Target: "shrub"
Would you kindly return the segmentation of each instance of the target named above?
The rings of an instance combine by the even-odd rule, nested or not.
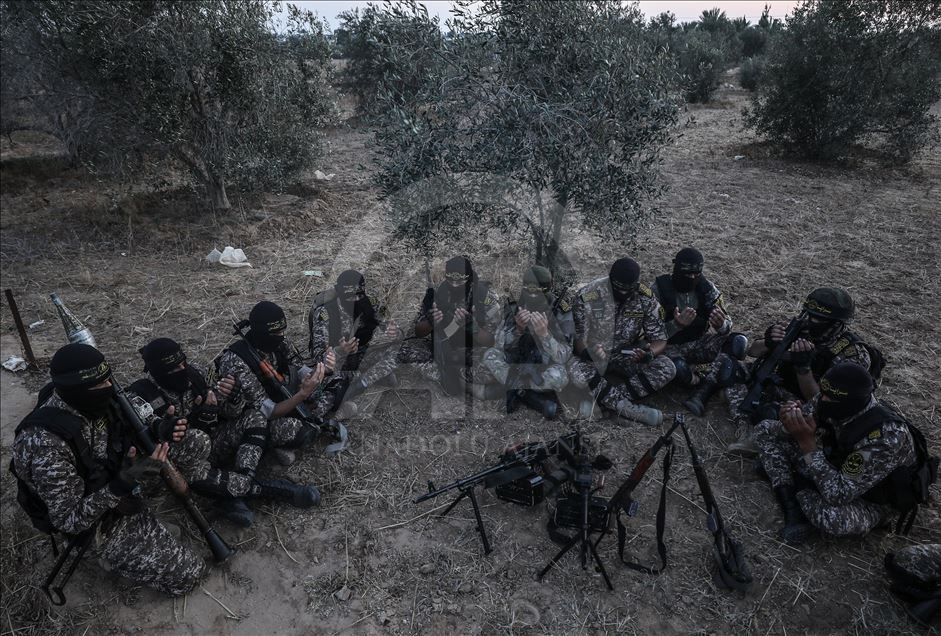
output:
[[[746,58],[742,63],[739,70],[739,75],[740,85],[744,88],[751,91],[755,91],[758,87],[761,81],[761,75],[766,64],[766,59],[762,56]]]
[[[771,50],[752,108],[746,115],[746,124],[776,144],[810,158],[829,159],[845,156],[852,146],[865,140],[873,142],[898,161],[909,161],[913,154],[938,142],[938,119],[928,111],[941,96],[938,78],[941,67],[941,59],[931,53],[938,48],[941,3],[903,2],[892,0],[848,0],[839,3],[808,0],[794,10]]]
[[[707,102],[720,84],[721,75],[726,65],[729,54],[725,39],[720,34],[699,29],[694,29],[677,36],[674,40],[674,51],[677,57],[679,71],[683,77],[683,87],[686,99],[690,102]]]

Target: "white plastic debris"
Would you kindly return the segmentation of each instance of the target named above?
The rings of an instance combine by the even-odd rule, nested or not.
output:
[[[39,320],[32,323],[28,326],[29,330],[35,330],[41,327],[45,324],[45,320]]]
[[[735,161],[740,161],[745,159],[747,157],[744,155],[735,155],[734,158]]]
[[[306,270],[301,273],[305,276],[310,276],[322,278],[324,274],[323,275],[323,271],[319,270]]]
[[[235,248],[227,245],[221,253],[215,248],[206,256],[206,260],[211,263],[218,263],[225,266],[233,268],[252,267],[244,252],[241,248]]]
[[[17,356],[10,356],[6,361],[2,363],[3,368],[4,368],[11,372],[17,372],[26,370],[27,364],[24,358]]]
[[[314,179],[318,181],[329,181],[333,179],[335,175],[335,173],[326,174],[319,169],[314,172]]]

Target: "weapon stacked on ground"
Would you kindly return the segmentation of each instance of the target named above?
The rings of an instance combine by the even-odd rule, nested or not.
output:
[[[551,456],[559,453],[560,448],[577,444],[581,435],[576,431],[547,443],[536,442],[509,448],[502,454],[498,463],[471,475],[457,480],[441,488],[436,488],[432,481],[428,482],[428,492],[415,498],[413,503],[420,503],[456,489],[460,493],[439,517],[444,517],[465,497],[470,499],[475,515],[477,530],[480,534],[485,554],[489,554],[492,550],[482,519],[475,491],[477,485],[482,485],[485,489],[493,487],[501,499],[523,505],[535,505],[542,501],[546,495],[545,480],[534,469]]]
[[[792,319],[786,328],[784,336],[771,353],[764,357],[754,370],[749,380],[749,390],[739,407],[739,412],[746,415],[750,415],[756,411],[761,403],[762,395],[767,385],[774,378],[776,369],[782,361],[791,345],[798,337],[808,322],[808,315],[806,311],[802,311],[798,316]]]
[[[267,360],[263,359],[254,347],[248,340],[243,330],[249,325],[248,321],[244,320],[234,325],[234,334],[240,337],[245,344],[248,355],[252,358],[249,362],[249,367],[257,367],[260,371],[261,378],[267,389],[280,396],[281,400],[287,400],[293,397],[292,391],[285,383],[285,379]],[[292,414],[308,426],[315,430],[317,434],[326,431],[339,441],[328,445],[323,452],[330,457],[345,449],[348,443],[348,432],[344,425],[334,419],[326,419],[315,416],[303,402],[297,405]]]
[[[211,526],[192,499],[188,482],[168,459],[161,470],[161,477],[167,487],[182,505],[203,536],[216,562],[222,563],[235,552]],[[115,401],[122,420],[133,429],[135,436],[135,444],[145,456],[151,455],[157,447],[147,426],[127,395],[116,381],[112,380],[116,392]]]
[[[697,453],[681,415],[678,419],[689,450],[693,468],[707,512],[707,527],[714,537],[713,556],[717,569],[714,575],[714,580],[717,585],[730,589],[746,591],[753,580],[744,559],[742,546],[729,535],[726,530],[702,462]]]

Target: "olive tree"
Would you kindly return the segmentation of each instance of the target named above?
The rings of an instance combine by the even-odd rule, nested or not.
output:
[[[320,22],[289,4],[283,27],[277,20],[278,5],[258,0],[219,2],[212,0],[155,0],[147,2],[114,2],[103,0],[39,0],[32,2],[4,2],[4,52],[20,60],[21,83],[34,88],[21,97],[43,115],[47,130],[64,141],[71,155],[100,170],[132,170],[147,160],[170,157],[183,164],[197,183],[206,189],[214,208],[229,209],[228,187],[251,188],[278,184],[310,164],[318,153],[318,129],[328,121],[332,106],[326,93],[329,65],[329,47]]]
[[[638,221],[664,188],[659,174],[660,150],[669,139],[677,117],[672,66],[666,52],[645,37],[642,19],[636,7],[609,2],[580,0],[516,2],[458,2],[447,25],[450,32],[438,56],[441,62],[429,70],[417,91],[388,90],[379,97],[385,114],[376,129],[381,152],[379,180],[386,194],[394,194],[417,182],[447,174],[495,175],[551,197],[555,204],[539,208],[538,214],[525,216],[512,206],[476,202],[469,217],[466,207],[449,203],[431,213],[401,205],[391,208],[398,236],[416,247],[461,235],[469,226],[525,230],[532,236],[536,261],[556,269],[563,219],[574,214],[589,229],[628,242]],[[381,53],[392,60],[408,57],[407,47],[392,44]]]

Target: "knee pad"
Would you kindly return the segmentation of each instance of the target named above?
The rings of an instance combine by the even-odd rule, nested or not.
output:
[[[736,360],[744,360],[748,345],[748,338],[743,334],[735,332],[731,334],[722,347],[722,351]]]

